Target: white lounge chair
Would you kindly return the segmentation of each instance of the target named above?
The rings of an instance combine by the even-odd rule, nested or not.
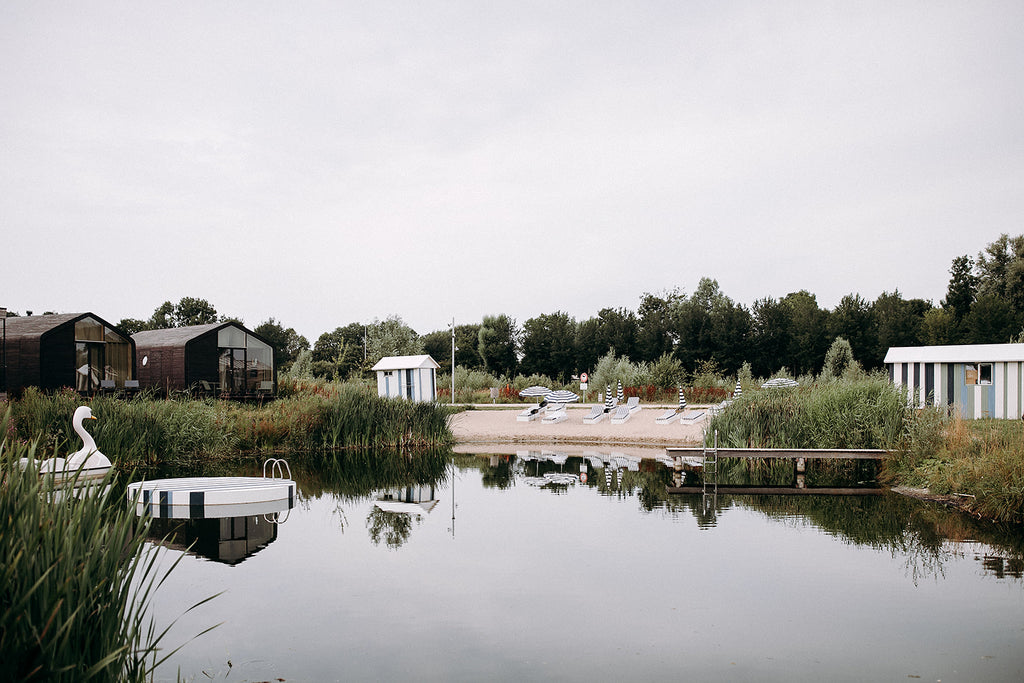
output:
[[[595,424],[601,421],[606,415],[603,406],[594,406],[589,414],[583,418],[583,424]]]
[[[557,423],[567,419],[567,415],[566,404],[555,404],[549,407],[546,413],[542,419],[542,423]]]
[[[670,424],[678,419],[683,415],[676,409],[669,409],[655,419],[657,424]]]
[[[520,422],[529,422],[539,418],[542,416],[542,409],[538,406],[532,406],[525,409],[517,415],[516,420]]]
[[[639,397],[628,397],[626,405],[627,409],[632,413],[638,412],[641,409]]]
[[[611,423],[614,424],[622,424],[630,418],[632,414],[627,405],[622,405],[617,407],[616,411],[612,418]]]
[[[681,422],[695,422],[705,416],[705,413],[703,411],[689,414],[684,414],[681,418]]]

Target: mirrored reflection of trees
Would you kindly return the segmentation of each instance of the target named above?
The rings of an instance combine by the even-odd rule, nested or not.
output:
[[[391,549],[397,549],[407,542],[411,534],[415,522],[421,521],[419,517],[411,514],[381,510],[380,508],[372,506],[366,520],[366,524],[371,540],[375,545],[379,545],[382,541]]]

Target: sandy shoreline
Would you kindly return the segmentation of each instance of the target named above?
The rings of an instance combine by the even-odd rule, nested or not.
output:
[[[507,409],[477,409],[464,411],[451,417],[450,425],[457,444],[524,443],[603,445],[658,447],[697,445],[701,443],[704,418],[682,424],[679,420],[666,425],[656,423],[656,418],[664,412],[664,408],[645,408],[633,414],[630,419],[622,424],[611,425],[611,418],[607,417],[597,424],[583,424],[583,418],[590,413],[590,406],[569,406],[567,420],[553,424],[544,423],[539,419],[529,422],[519,422],[516,418],[523,406]],[[692,415],[703,411],[691,410],[686,412]]]

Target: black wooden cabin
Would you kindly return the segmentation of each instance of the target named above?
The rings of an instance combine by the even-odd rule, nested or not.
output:
[[[135,372],[134,340],[92,312],[34,316],[7,317],[4,347],[6,362],[6,387],[0,388],[18,396],[27,386],[35,386],[43,390],[54,390],[69,387],[84,393],[92,393],[102,390],[118,390],[134,388]]]
[[[223,322],[205,325],[142,331],[133,335],[139,379],[142,387],[155,389],[161,392],[187,391],[231,398],[248,398],[276,394],[276,367],[274,350],[271,344],[236,322]]]

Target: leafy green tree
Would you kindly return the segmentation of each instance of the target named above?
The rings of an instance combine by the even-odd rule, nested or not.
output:
[[[576,325],[576,337],[575,342],[576,354],[575,367],[582,371],[586,371],[594,368],[601,357],[611,349],[601,334],[601,322],[599,318],[593,317],[581,322]]]
[[[540,374],[559,378],[563,382],[572,374],[576,357],[575,346],[576,321],[566,313],[559,311],[552,314],[544,314],[528,320],[523,324],[522,349],[522,357],[519,368],[523,374]]]
[[[483,369],[483,362],[479,355],[478,340],[480,324],[465,324],[456,326],[455,330],[456,358],[456,365],[464,367],[470,370],[478,370]],[[435,331],[422,336],[424,352],[428,354],[444,368],[451,368],[451,350],[452,336],[450,326],[448,329]]]
[[[1000,343],[1008,343],[1021,331],[1021,322],[1020,317],[1006,300],[1001,297],[990,294],[981,294],[971,309],[964,322],[967,343],[979,344]]]
[[[218,322],[217,310],[206,300],[192,297],[183,297],[174,308],[175,327],[181,327],[210,324]]]
[[[146,329],[146,321],[132,318],[124,318],[117,325],[120,330],[129,336],[134,335],[135,333]]]
[[[1006,234],[1002,234],[997,240],[987,246],[977,257],[978,284],[978,294],[994,296],[1003,299],[1017,311],[1024,310],[1024,234],[1011,238]]]
[[[204,299],[189,297],[184,297],[176,304],[166,301],[158,307],[144,325],[144,329],[150,330],[218,323],[218,316],[214,306]]]
[[[639,324],[635,314],[627,308],[604,308],[599,311],[597,316],[600,321],[599,334],[604,346],[610,349],[614,349],[620,355],[631,357],[635,355]]]
[[[796,376],[807,373],[816,373],[829,345],[827,335],[828,313],[819,308],[814,295],[804,289],[787,295],[781,303],[789,309],[789,345],[786,364]]]
[[[423,344],[416,332],[410,327],[398,315],[392,315],[382,321],[375,320],[366,327],[366,368],[372,367],[382,358],[387,356],[418,355],[423,353]]]
[[[878,334],[878,344],[874,356],[865,360],[865,367],[869,369],[879,367],[883,364],[884,357],[890,347],[916,346],[921,344],[921,329],[925,312],[931,308],[931,303],[920,299],[904,300],[897,289],[893,293],[884,292],[877,298],[872,307],[873,316]]]
[[[750,360],[754,373],[758,376],[770,376],[787,363],[790,344],[789,328],[791,308],[770,296],[754,301],[752,308],[751,348],[753,356]]]
[[[676,289],[661,295],[646,293],[642,294],[638,310],[638,320],[639,326],[637,342],[637,360],[652,362],[674,351],[677,340],[677,336],[672,327],[672,310],[684,296],[680,290]]]
[[[954,258],[950,270],[950,278],[945,299],[941,303],[942,307],[950,312],[956,325],[961,323],[968,313],[977,297],[978,289],[978,278],[974,271],[974,264],[970,256],[965,255]]]
[[[484,363],[486,369],[493,374],[512,377],[516,371],[520,336],[514,320],[505,314],[484,317],[478,335],[478,352]]]
[[[922,318],[920,339],[922,344],[929,345],[944,345],[957,343],[961,342],[961,334],[952,312],[945,308],[933,308],[925,312]]]
[[[278,368],[286,371],[296,359],[300,351],[309,349],[309,342],[304,336],[300,335],[292,328],[285,328],[272,317],[252,330],[258,335],[266,340],[274,347]]]
[[[858,358],[873,357],[878,346],[877,333],[870,303],[857,294],[848,294],[841,299],[838,305],[834,308],[829,316],[828,335],[833,338],[841,337],[847,340],[850,345],[853,355]]]
[[[365,351],[365,326],[357,321],[342,327],[338,327],[334,331],[322,334],[314,345],[312,352],[312,367],[314,376],[346,379],[363,368]]]
[[[823,366],[823,373],[826,377],[841,378],[848,367],[851,367],[854,362],[854,357],[852,347],[848,341],[841,337],[836,337],[825,355]]]

